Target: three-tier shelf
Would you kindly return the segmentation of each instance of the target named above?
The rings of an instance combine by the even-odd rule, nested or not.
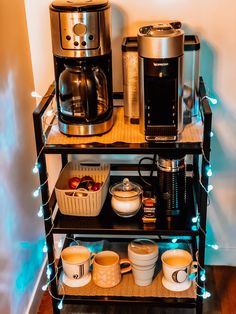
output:
[[[192,288],[181,292],[171,292],[163,287],[161,281],[161,267],[155,277],[151,286],[141,287],[135,285],[131,273],[124,275],[120,284],[114,288],[106,289],[96,287],[92,281],[84,287],[74,288],[63,285],[61,281],[61,260],[56,260],[55,253],[55,244],[53,235],[58,234],[65,235],[64,247],[68,246],[74,238],[93,243],[93,241],[105,240],[114,251],[118,247],[121,255],[127,255],[127,245],[132,239],[146,237],[158,242],[160,250],[173,246],[174,242],[183,247],[190,246],[194,261],[197,257],[199,264],[199,269],[204,269],[207,207],[208,199],[208,178],[206,169],[209,165],[210,156],[211,128],[212,114],[206,94],[204,81],[200,78],[199,103],[201,119],[186,125],[178,141],[170,142],[146,143],[144,135],[140,134],[138,125],[128,125],[124,123],[121,95],[114,93],[114,103],[118,105],[114,108],[115,122],[113,129],[109,132],[101,136],[87,137],[67,137],[59,132],[57,123],[50,123],[45,127],[45,115],[55,97],[54,83],[49,88],[42,100],[33,113],[36,147],[38,157],[42,204],[43,209],[48,259],[51,270],[50,281],[50,292],[52,296],[53,308],[54,313],[59,313],[58,304],[62,298],[64,304],[96,304],[104,302],[111,304],[122,304],[139,303],[163,307],[182,308],[195,308],[197,313],[202,313],[203,300],[201,296],[203,292],[200,282],[200,271]],[[55,192],[49,193],[48,177],[50,169],[48,169],[46,155],[60,155],[62,169],[73,155],[91,155],[96,154],[115,155],[134,154],[142,156],[168,153],[172,155],[177,152],[188,156],[187,171],[187,196],[186,209],[183,215],[175,218],[159,218],[157,212],[157,223],[151,228],[141,222],[141,211],[134,217],[126,219],[118,217],[111,209],[109,194],[98,217],[83,217],[63,215],[58,209]],[[137,169],[139,164],[130,162],[110,163],[111,171],[110,183],[121,181],[128,171],[134,174],[136,182],[140,182]],[[153,173],[155,165],[151,164],[143,164],[141,169]],[[198,221],[194,225],[192,217],[198,217]],[[153,181],[155,185],[155,177],[151,177]],[[124,172],[124,176],[119,175]]]

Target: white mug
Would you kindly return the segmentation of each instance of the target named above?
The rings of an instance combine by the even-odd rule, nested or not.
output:
[[[193,262],[192,255],[188,251],[181,249],[174,249],[172,250],[168,250],[163,253],[161,257],[163,270],[163,278],[162,282],[167,289],[176,291],[177,290],[183,290],[187,289],[191,286],[191,282],[189,279],[190,274],[197,271],[195,267],[197,264],[197,262]]]
[[[88,248],[82,246],[76,245],[75,246],[71,246],[66,248],[61,252],[62,264],[65,275],[70,279],[76,280],[84,277],[89,274],[90,267],[94,253],[91,253]]]

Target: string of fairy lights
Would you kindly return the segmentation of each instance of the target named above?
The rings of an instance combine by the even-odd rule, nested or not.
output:
[[[62,297],[59,298],[54,296],[51,292],[50,287],[51,282],[57,278],[59,271],[62,266],[58,267],[55,259],[53,262],[47,265],[46,272],[47,280],[46,284],[41,287],[43,291],[49,290],[48,291],[52,298],[59,301],[58,304],[58,308],[60,311],[63,307],[63,302],[65,297],[65,293],[63,284],[59,282],[59,284],[62,288]],[[206,281],[206,270],[198,263],[200,274],[200,280],[203,284],[203,287],[197,283],[197,277],[196,273],[190,274],[188,279],[192,280],[201,291],[201,295],[197,295],[205,299],[212,295],[206,290],[204,282]],[[53,107],[53,100],[52,100],[46,113],[46,117],[42,119],[44,126],[51,126],[55,125],[54,119],[57,115],[57,111]],[[200,215],[198,212],[197,216],[192,218],[192,231],[196,231],[200,229],[206,236],[206,232],[202,228],[200,222]],[[212,167],[210,161],[206,157],[205,153],[202,146],[202,155],[207,165],[205,169],[207,177],[211,177],[213,174]],[[44,148],[44,145],[39,152],[32,170],[33,174],[39,174],[41,167],[39,160],[40,156]],[[41,204],[36,215],[40,218],[44,217],[44,219],[46,221],[52,218],[51,214],[49,217],[45,217],[44,216],[44,207],[49,204],[49,198],[45,203]],[[48,173],[47,175],[47,179],[41,184],[32,192],[32,196],[35,198],[39,197],[42,189],[44,185],[48,183]],[[213,187],[210,183],[206,188],[203,184],[200,177],[199,181],[200,185],[208,195],[213,189]],[[200,99],[201,103],[204,99],[208,99],[214,106],[217,102],[217,100],[208,96],[205,96]],[[31,92],[32,97],[41,99],[49,97],[49,95],[41,96],[36,92]],[[219,248],[217,244],[207,244],[205,245],[217,251]],[[48,251],[46,240],[45,241],[42,249],[43,253],[47,253]],[[52,222],[52,226],[48,233],[46,234],[45,239],[51,234],[54,225]],[[60,250],[63,246],[63,240],[61,239],[58,243],[58,247]],[[55,269],[55,274],[51,279],[52,271],[51,267],[54,263]],[[174,238],[171,240],[173,244],[179,241],[179,238]],[[80,244],[73,238],[64,237],[68,239],[73,240],[75,243]],[[213,132],[210,132],[209,136],[212,137],[214,136]],[[46,136],[44,132],[43,136],[46,144]],[[49,117],[51,119],[49,124],[47,121]],[[197,261],[199,259],[196,257]]]

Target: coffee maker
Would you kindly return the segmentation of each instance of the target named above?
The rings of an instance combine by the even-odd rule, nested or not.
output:
[[[56,98],[57,102],[59,130],[66,135],[75,136],[86,136],[102,134],[110,130],[113,125],[112,77],[112,64],[110,30],[110,5],[108,1],[102,0],[54,0],[50,6],[50,13],[52,40],[52,44],[54,60]]]
[[[170,23],[163,23],[161,22],[154,25],[145,26],[140,28],[138,34],[139,81],[140,113],[140,122],[141,132],[144,133],[147,141],[171,141],[176,140],[183,128],[183,112],[182,108],[183,90],[183,66],[184,44],[184,32],[180,29],[180,25],[173,25]]]

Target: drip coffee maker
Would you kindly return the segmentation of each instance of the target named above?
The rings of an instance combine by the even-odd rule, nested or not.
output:
[[[110,33],[110,5],[108,1],[102,0],[55,0],[50,6],[50,13],[55,76],[56,96],[58,112],[58,120],[59,130],[66,135],[84,136],[101,134],[107,132],[113,127],[112,79],[111,46]]]

